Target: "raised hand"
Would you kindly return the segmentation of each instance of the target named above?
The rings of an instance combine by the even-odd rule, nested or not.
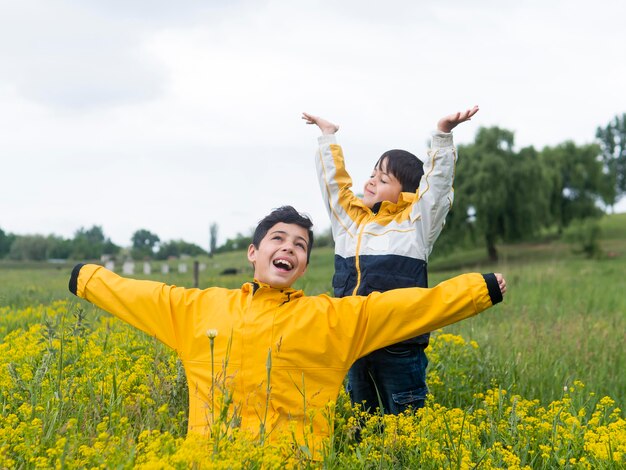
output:
[[[471,109],[469,109],[464,112],[458,112],[454,114],[451,114],[442,118],[438,122],[437,127],[440,132],[450,133],[457,125],[463,122],[470,120],[479,110],[479,106],[475,106]]]
[[[339,126],[328,121],[320,117],[311,115],[307,113],[303,113],[302,117],[306,122],[308,124],[314,124],[318,126],[324,135],[333,134],[339,130]]]

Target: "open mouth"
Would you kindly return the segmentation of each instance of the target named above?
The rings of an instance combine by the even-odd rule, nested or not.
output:
[[[273,261],[273,265],[280,270],[285,271],[290,271],[294,268],[291,262],[285,259],[277,259]]]

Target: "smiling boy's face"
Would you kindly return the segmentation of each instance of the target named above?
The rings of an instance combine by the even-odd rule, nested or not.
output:
[[[307,257],[309,241],[307,229],[295,224],[289,224],[281,222],[273,226],[267,233],[261,241],[258,248],[251,244],[248,250],[248,260],[254,265],[254,278],[259,281],[278,288],[289,287],[305,273],[307,265]]]
[[[366,182],[364,186],[362,200],[365,205],[371,209],[377,202],[388,201],[396,204],[402,190],[402,185],[396,177],[387,170],[387,160],[383,160],[373,171],[370,177]]]

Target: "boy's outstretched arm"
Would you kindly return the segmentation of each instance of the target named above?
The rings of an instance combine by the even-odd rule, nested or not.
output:
[[[328,121],[320,117],[311,115],[303,112],[302,117],[306,122],[308,124],[314,124],[318,126],[322,132],[323,135],[335,134],[339,130],[339,126]]]
[[[343,312],[348,322],[357,321],[356,330],[350,336],[354,339],[355,355],[360,357],[372,351],[427,332],[436,330],[473,316],[489,308],[502,301],[507,289],[505,278],[501,273],[488,273],[484,274],[472,273],[460,275],[442,282],[433,288],[408,288],[392,290],[381,293],[375,292],[367,296],[367,301],[349,300],[359,296],[336,299],[345,304],[355,303],[361,306],[350,313],[350,308],[344,308]],[[350,315],[357,315],[357,319],[350,319]]]
[[[458,112],[444,117],[439,120],[437,125],[438,131],[442,132],[447,133],[451,132],[456,126],[463,122],[470,120],[479,110],[479,106],[474,106],[474,107],[463,112]]]

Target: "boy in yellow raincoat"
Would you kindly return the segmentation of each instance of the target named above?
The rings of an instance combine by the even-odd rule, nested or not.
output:
[[[294,431],[299,442],[304,442],[308,430],[313,430],[313,453],[321,438],[329,434],[328,423],[321,412],[329,401],[336,400],[346,373],[355,360],[377,349],[445,326],[476,314],[501,301],[507,285],[500,274],[465,274],[444,282],[431,289],[409,288],[362,296],[335,298],[325,295],[309,296],[290,287],[306,271],[313,243],[312,222],[289,205],[273,211],[258,224],[247,254],[254,267],[254,280],[246,283],[239,289],[212,287],[205,289],[189,289],[152,281],[123,278],[99,265],[79,264],[73,269],[69,285],[70,291],[156,338],[175,350],[183,363],[189,387],[189,432],[208,433],[213,419],[220,412],[211,408],[222,401],[212,394],[217,393],[212,369],[226,379],[232,411],[239,415],[241,429],[256,434],[262,432],[271,439],[284,431]],[[213,353],[208,335],[213,342]]]

